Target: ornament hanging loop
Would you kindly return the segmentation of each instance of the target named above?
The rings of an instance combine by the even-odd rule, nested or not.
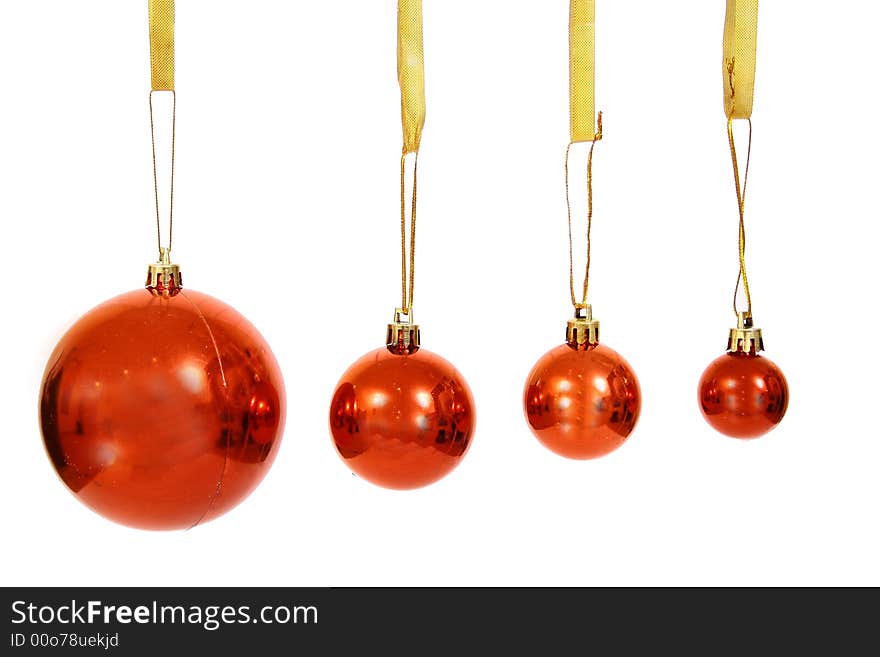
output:
[[[591,230],[593,209],[592,204],[592,167],[594,147],[597,141],[601,140],[603,135],[602,124],[602,112],[597,113],[597,130],[591,141],[587,163],[587,220],[586,243],[586,257],[585,270],[580,300],[576,297],[574,281],[574,265],[571,204],[570,197],[569,174],[569,160],[571,148],[576,142],[572,141],[568,144],[565,154],[565,187],[568,223],[569,252],[570,292],[571,301],[576,311],[588,307],[587,303],[591,257]]]
[[[746,267],[745,252],[746,241],[744,219],[745,198],[749,169],[752,138],[752,123],[750,118],[746,118],[748,129],[746,160],[742,178],[740,176],[740,172],[733,126],[734,116],[729,116],[727,122],[728,141],[731,155],[733,174],[737,200],[739,218],[738,241],[739,270],[733,298],[733,311],[738,317],[740,313],[737,304],[737,298],[741,281],[746,303],[746,308],[743,315],[751,319],[752,307],[749,284]]]
[[[409,240],[407,240],[407,200],[406,173],[406,162],[408,153],[404,151],[400,161],[400,204],[401,254],[401,306],[398,310],[404,315],[410,315],[412,310],[415,270],[415,249],[417,202],[417,183],[418,151],[413,152],[412,190],[409,196],[410,202]],[[407,249],[407,241],[409,245]]]
[[[172,89],[167,90],[152,90],[149,95],[151,136],[157,237],[159,260],[162,261],[163,251],[168,258],[172,246],[173,224],[174,173],[176,120],[176,92]],[[166,197],[167,199],[167,246],[163,246],[162,231],[162,216]],[[167,186],[167,196],[164,190]]]

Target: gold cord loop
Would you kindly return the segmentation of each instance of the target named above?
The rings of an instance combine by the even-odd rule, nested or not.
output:
[[[159,190],[159,169],[156,145],[156,133],[154,115],[154,95],[158,91],[151,91],[149,97],[151,137],[154,185],[154,194],[156,217],[157,239],[160,257],[161,261],[163,252],[167,255],[171,251],[173,231],[174,166],[176,121],[176,95],[173,89],[166,92],[171,94],[170,129],[170,156],[168,220],[168,240],[167,247],[163,246],[162,238]]]
[[[415,248],[417,193],[417,176],[418,152],[416,151],[413,158],[413,174],[412,191],[410,205],[410,222],[409,257],[407,263],[407,238],[406,213],[407,199],[405,179],[406,165],[406,153],[401,158],[401,212],[400,216],[401,242],[401,310],[404,315],[410,315],[412,307],[415,271]]]
[[[581,296],[579,302],[575,294],[574,275],[572,221],[569,182],[569,158],[571,148],[574,142],[570,142],[566,149],[565,158],[565,185],[568,225],[569,253],[569,279],[571,301],[576,311],[587,307],[591,253],[591,230],[593,209],[592,208],[592,165],[594,148],[597,141],[602,140],[602,113],[599,111],[597,119],[598,128],[591,141],[587,163],[587,220],[586,243],[586,263]]]
[[[746,303],[745,316],[752,317],[752,307],[749,284],[746,268],[745,251],[745,235],[744,216],[745,198],[749,167],[752,136],[752,123],[750,118],[746,119],[748,123],[748,138],[745,168],[741,186],[739,168],[733,128],[733,118],[729,117],[727,123],[728,140],[731,154],[733,173],[737,199],[739,218],[738,245],[739,253],[739,271],[733,297],[733,309],[735,314],[739,315],[737,300],[740,282],[742,283]]]

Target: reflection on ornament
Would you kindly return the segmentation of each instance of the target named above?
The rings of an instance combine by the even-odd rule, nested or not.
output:
[[[41,426],[46,449],[61,479],[84,504],[113,521],[144,529],[184,529],[212,519],[233,508],[259,484],[275,457],[281,440],[285,411],[284,389],[280,371],[271,351],[256,329],[231,307],[208,295],[180,289],[173,280],[166,289],[159,275],[158,285],[120,295],[87,313],[65,334],[49,359],[43,381],[40,406]]]
[[[634,428],[639,416],[641,397],[638,380],[629,364],[615,351],[598,343],[598,324],[590,315],[569,321],[568,342],[550,350],[535,364],[526,381],[523,400],[526,417],[532,431],[541,443],[557,454],[574,459],[590,459],[606,455],[624,443]]]

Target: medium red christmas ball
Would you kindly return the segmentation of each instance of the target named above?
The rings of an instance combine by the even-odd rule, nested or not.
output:
[[[700,380],[698,393],[701,410],[704,417],[711,426],[721,433],[731,437],[743,439],[757,438],[771,430],[782,420],[787,408],[789,394],[786,380],[780,369],[770,360],[753,351],[729,351],[712,362],[704,372]]]
[[[528,376],[524,391],[524,408],[527,420],[534,434],[542,444],[557,454],[574,459],[590,459],[603,456],[615,450],[627,440],[639,417],[641,397],[639,383],[630,365],[615,351],[601,344],[581,345],[566,343],[552,349],[539,359]]]
[[[365,355],[352,365],[340,379],[332,399],[330,411],[330,429],[337,451],[352,471],[373,484],[392,489],[411,489],[426,486],[442,478],[456,467],[469,448],[475,425],[475,412],[472,394],[465,380],[447,360],[422,348],[410,353],[396,353],[394,347],[383,347]]]
[[[157,530],[184,529],[215,518],[237,505],[259,484],[273,462],[281,440],[285,414],[285,392],[279,366],[261,335],[243,316],[219,300],[198,292],[141,289],[115,297],[85,314],[65,334],[50,357],[42,383],[40,407],[41,428],[46,450],[63,483],[87,506],[111,520],[132,527]]]

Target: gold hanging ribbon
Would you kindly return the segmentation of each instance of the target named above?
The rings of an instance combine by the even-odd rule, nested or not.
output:
[[[422,12],[422,0],[398,0],[398,77],[401,94],[401,105],[403,132],[403,154],[418,152],[426,112],[424,70]]]
[[[758,0],[727,0],[723,44],[723,74],[725,115],[730,119],[749,119],[752,111],[756,58]]]
[[[174,0],[148,0],[152,91],[170,91],[174,89]]]
[[[401,313],[407,316],[411,315],[414,283],[418,152],[426,113],[424,71],[422,0],[398,0],[398,79],[401,92],[401,116],[403,132],[403,146],[400,167],[400,187],[401,207],[400,214],[401,236]],[[405,183],[406,155],[414,153],[409,246],[409,261],[407,262],[406,217],[406,187]]]
[[[595,0],[571,0],[569,22],[570,110],[570,139],[571,143],[593,141],[601,139],[601,129],[597,128],[594,104],[595,56]]]
[[[752,307],[748,276],[746,271],[744,212],[752,134],[751,116],[752,112],[756,61],[757,25],[758,0],[727,0],[723,40],[723,91],[724,109],[727,120],[727,130],[739,216],[738,248],[739,269],[733,302],[734,313],[738,313],[737,294],[741,281],[746,303],[745,317],[751,317]],[[746,120],[748,124],[748,143],[744,172],[741,178],[732,122],[738,119]]]

